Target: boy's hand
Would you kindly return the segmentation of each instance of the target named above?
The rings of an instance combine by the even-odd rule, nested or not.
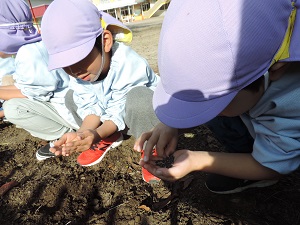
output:
[[[54,142],[54,146],[50,148],[50,150],[53,154],[54,152],[56,156],[62,155],[67,156],[69,156],[69,154],[63,154],[62,149],[66,144],[75,140],[78,136],[76,132],[71,132],[64,134],[60,139]]]
[[[86,131],[78,132],[73,132],[64,134],[61,138],[54,143],[55,146],[49,150],[57,155],[69,156],[75,152],[82,152],[88,149],[92,146],[92,144],[98,141],[100,141],[100,138],[98,134],[95,130],[84,130]]]
[[[163,180],[171,181],[175,181],[181,178],[182,178],[194,170],[193,162],[191,154],[192,152],[188,150],[179,150],[175,152],[174,151],[173,157],[174,155],[174,161],[172,167],[168,168],[163,168],[156,165],[155,161],[155,156],[150,157],[150,159],[147,163],[143,160],[140,161],[140,165],[142,166],[155,176],[160,178]]]
[[[136,151],[140,152],[144,149],[144,156],[143,160],[147,163],[152,153],[153,149],[156,148],[157,155],[160,157],[164,157],[168,156],[174,152],[176,148],[178,139],[178,130],[174,128],[169,127],[161,123],[159,123],[152,131],[146,132],[141,135],[136,141],[134,147]]]

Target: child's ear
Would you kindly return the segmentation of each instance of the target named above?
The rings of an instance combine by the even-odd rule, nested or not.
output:
[[[110,52],[111,49],[113,45],[113,37],[112,33],[108,30],[103,30],[103,40],[104,50],[106,53]]]

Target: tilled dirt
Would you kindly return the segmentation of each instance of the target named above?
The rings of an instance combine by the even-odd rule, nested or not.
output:
[[[90,167],[81,167],[76,162],[76,155],[62,158],[53,158],[40,162],[36,160],[35,151],[46,142],[33,137],[27,132],[8,123],[0,122],[0,186],[13,180],[18,183],[0,197],[0,225],[23,224],[59,225],[90,224],[109,224],[140,225],[153,224],[180,225],[221,224],[228,225],[233,224],[270,225],[274,224],[283,225],[300,225],[300,179],[299,172],[287,176],[271,187],[260,189],[252,189],[239,194],[225,195],[218,195],[209,192],[204,185],[207,174],[195,172],[174,183],[162,182],[155,184],[147,184],[142,179],[141,168],[138,164],[141,155],[132,149],[134,139],[130,136],[117,148],[107,153],[101,164]],[[134,49],[148,60],[153,69],[157,72],[157,45],[162,19],[156,18],[145,21],[130,24],[135,38],[131,44]],[[202,149],[212,151],[223,151],[222,147],[214,138],[208,129],[204,126],[199,126],[189,133],[181,136],[178,148],[185,148],[193,150]]]

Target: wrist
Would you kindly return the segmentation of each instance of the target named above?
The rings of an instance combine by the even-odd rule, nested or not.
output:
[[[209,152],[201,151],[189,151],[190,159],[191,157],[191,162],[193,170],[194,171],[206,171],[209,166],[210,168],[213,163],[213,159],[209,154]]]

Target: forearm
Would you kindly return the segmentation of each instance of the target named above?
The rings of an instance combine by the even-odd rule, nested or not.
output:
[[[193,163],[194,170],[200,170],[205,172],[214,173],[231,177],[243,179],[254,180],[271,179],[276,179],[281,175],[275,171],[261,165],[253,158],[251,154],[247,153],[230,153],[210,152],[194,151],[191,152]]]
[[[6,90],[11,89],[11,90],[15,89],[19,89],[14,85],[7,85],[5,86],[0,86],[0,90],[3,90],[1,89]]]
[[[80,128],[79,128],[77,132],[81,132],[85,130],[95,130],[101,139],[105,138],[117,131],[117,127],[113,121],[108,120],[101,124],[100,117],[95,115],[89,115],[84,119],[82,124]]]
[[[105,121],[103,122],[105,123],[100,124],[102,125],[98,127],[96,131],[97,131],[97,132],[101,138],[102,139],[107,137],[111,135],[116,132],[118,128],[117,127],[113,121],[109,120]]]
[[[23,95],[20,89],[18,89],[13,85],[9,86],[4,86],[0,87],[0,99],[5,100],[9,100],[13,98],[25,98],[27,97]]]
[[[97,129],[100,125],[101,124],[100,117],[92,114],[93,115],[89,115],[85,117],[80,128],[76,131],[78,132],[82,132],[86,130],[93,130]]]

